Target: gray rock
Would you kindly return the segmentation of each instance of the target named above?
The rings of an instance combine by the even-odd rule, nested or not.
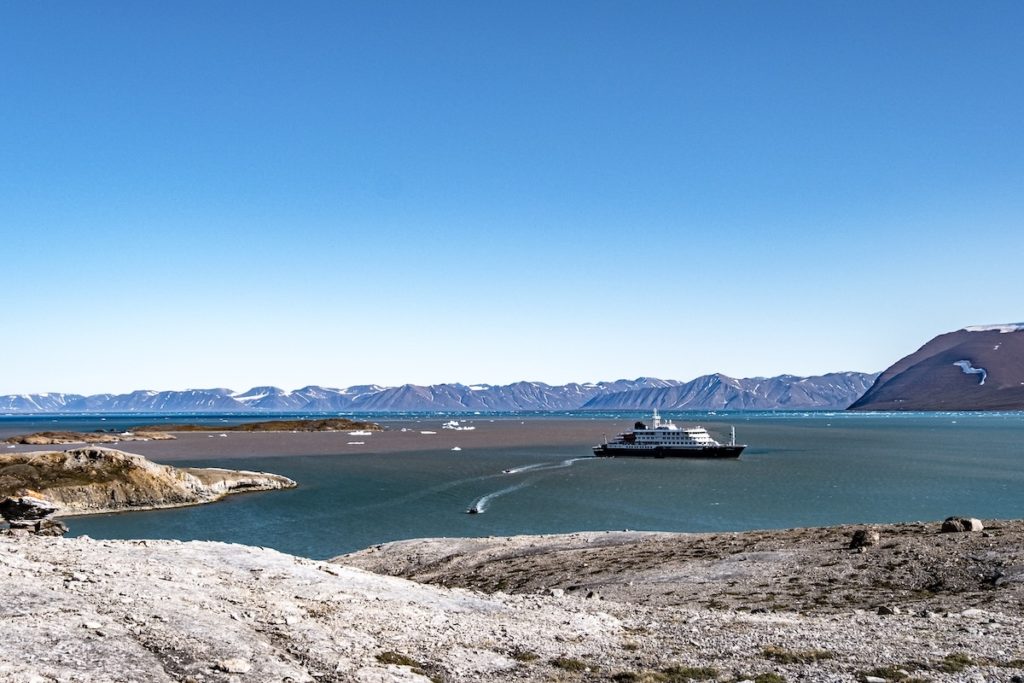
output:
[[[9,522],[21,522],[31,520],[42,520],[54,514],[58,508],[53,503],[33,496],[6,497],[0,502],[0,515]]]
[[[881,605],[877,610],[877,614],[882,615],[896,615],[901,614],[901,610],[898,606]]]
[[[220,671],[227,673],[243,674],[248,673],[251,669],[251,665],[248,661],[241,658],[232,658],[221,660],[216,663],[215,668]]]
[[[982,522],[976,518],[948,517],[942,522],[941,532],[945,533],[956,532],[963,532],[982,531],[984,527]]]
[[[856,549],[878,545],[880,541],[880,535],[877,530],[869,528],[859,529],[853,533],[849,545],[849,549]]]
[[[62,521],[51,519],[43,519],[35,522],[32,528],[33,533],[40,536],[63,536],[68,533],[69,529]]]

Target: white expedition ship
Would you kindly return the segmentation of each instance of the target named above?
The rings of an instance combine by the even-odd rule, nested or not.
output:
[[[623,432],[611,440],[593,447],[594,455],[601,457],[653,457],[657,458],[674,457],[703,458],[737,458],[746,446],[736,444],[734,427],[730,443],[725,445],[713,439],[703,427],[679,427],[670,420],[662,421],[656,409],[653,415],[651,428],[642,422],[636,422],[632,431]]]

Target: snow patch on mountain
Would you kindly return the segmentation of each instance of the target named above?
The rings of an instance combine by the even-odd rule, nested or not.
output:
[[[1010,333],[1020,331],[1024,331],[1024,322],[1019,323],[1013,323],[990,325],[971,326],[963,328],[966,332],[974,332],[997,331],[1001,333]]]
[[[953,365],[960,367],[964,374],[977,374],[982,375],[978,386],[984,385],[988,374],[984,368],[975,368],[970,360],[961,360],[953,363]]]

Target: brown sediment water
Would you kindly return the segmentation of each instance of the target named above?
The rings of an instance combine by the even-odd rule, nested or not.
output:
[[[531,419],[484,418],[463,420],[459,425],[475,429],[456,430],[443,428],[446,420],[440,417],[431,419],[403,420],[376,420],[385,430],[364,435],[353,435],[348,432],[177,432],[171,441],[136,441],[113,447],[137,453],[158,462],[168,462],[208,459],[235,459],[265,457],[381,453],[448,450],[458,447],[462,449],[505,448],[540,446],[579,446],[583,454],[590,454],[589,448],[631,426],[632,420],[535,418]],[[27,450],[40,448],[19,446],[16,450]]]

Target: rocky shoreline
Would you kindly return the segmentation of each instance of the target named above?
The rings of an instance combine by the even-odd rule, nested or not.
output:
[[[878,526],[879,542],[852,549],[853,527],[717,534],[580,533],[561,536],[426,540],[383,545],[330,562],[318,562],[263,549],[221,543],[158,541],[103,541],[0,534],[0,614],[11,637],[0,652],[0,681],[380,682],[401,681],[608,681],[616,683],[703,680],[779,683],[785,681],[1021,681],[1024,674],[1024,610],[1020,535],[1024,522],[987,522],[985,531],[942,534],[938,524]],[[866,590],[871,565],[887,566],[898,549],[908,564],[906,584]],[[437,583],[477,584],[486,591],[430,585],[368,572],[340,562],[414,574]],[[950,561],[944,589],[929,596],[917,595],[913,577],[944,570],[942,557]],[[826,600],[782,598],[794,575],[819,588]],[[1000,567],[1000,576],[970,577],[974,562]],[[541,572],[545,568],[559,572],[561,582]]]

